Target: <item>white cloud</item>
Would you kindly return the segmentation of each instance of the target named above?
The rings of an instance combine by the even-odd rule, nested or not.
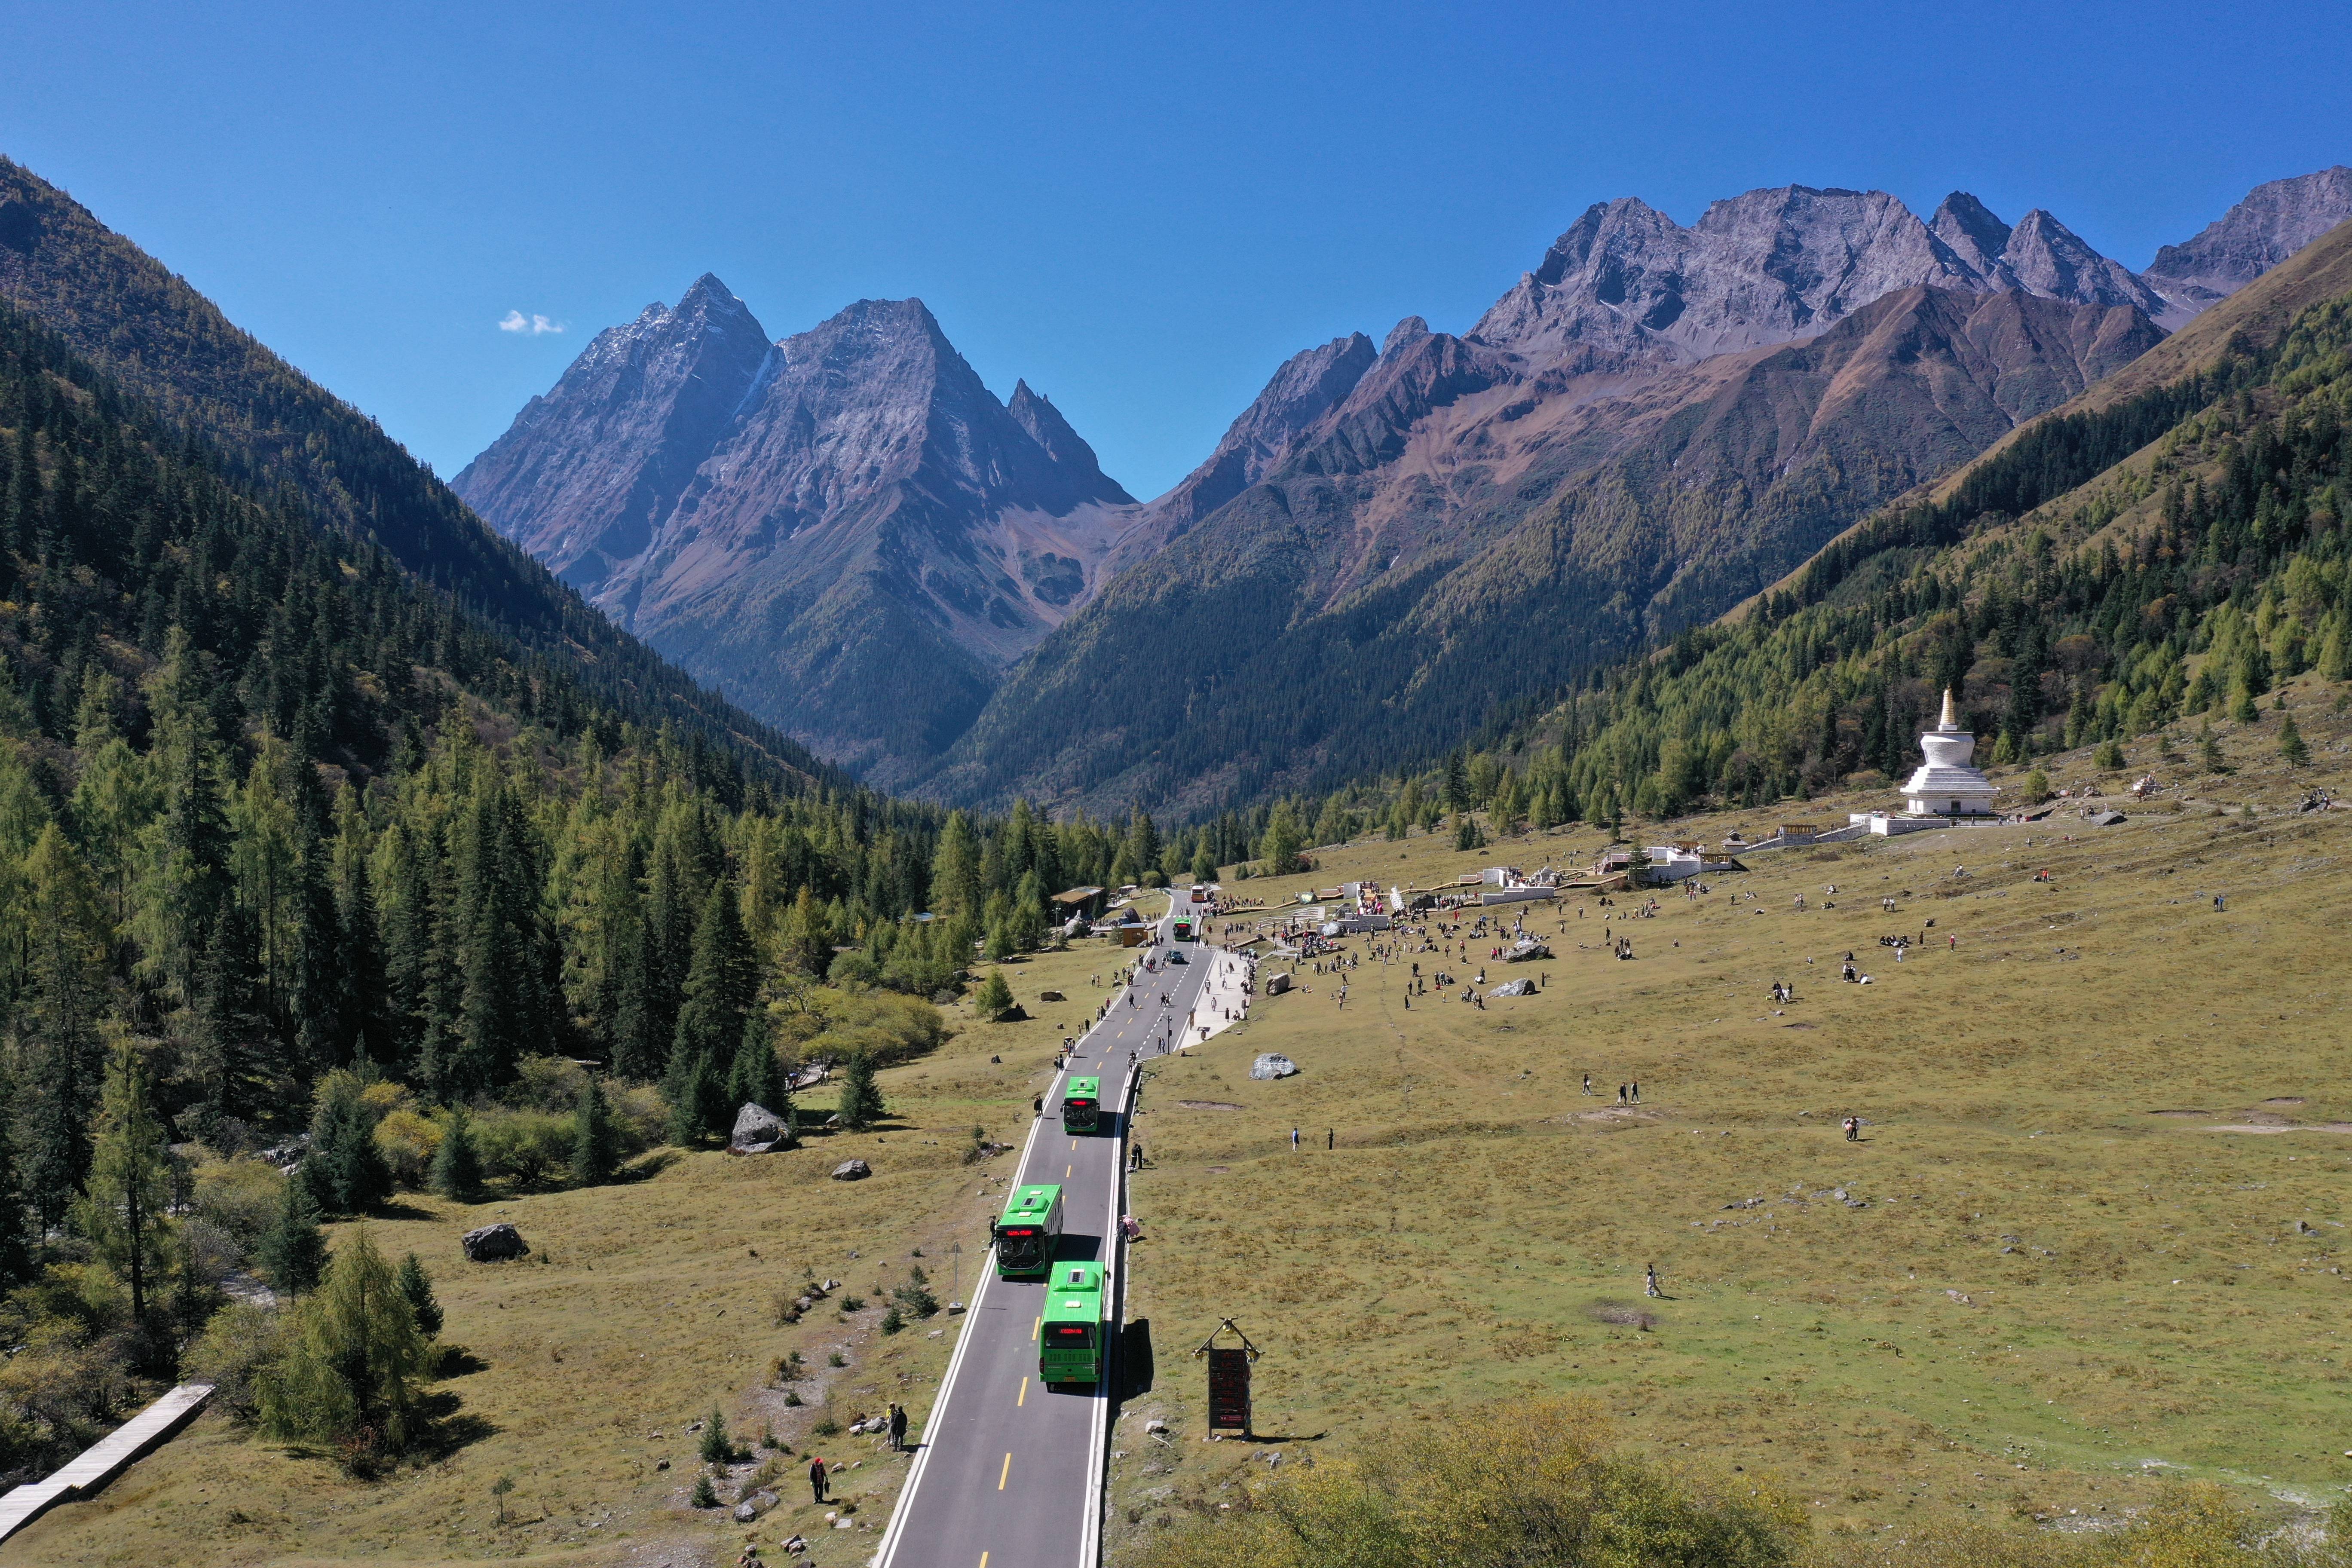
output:
[[[545,315],[534,313],[528,317],[519,310],[510,309],[498,323],[499,331],[511,333],[527,333],[533,336],[551,333],[561,333],[565,330],[562,324],[554,321]]]

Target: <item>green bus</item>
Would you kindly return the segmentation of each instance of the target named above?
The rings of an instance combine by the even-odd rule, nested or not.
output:
[[[992,1238],[996,1250],[998,1273],[1004,1279],[1042,1279],[1050,1272],[1065,1221],[1061,1186],[1057,1184],[1031,1184],[1014,1189],[1002,1219],[992,1226]]]
[[[1180,942],[1192,940],[1192,922],[1188,919],[1178,919],[1173,925],[1173,939]]]
[[[1053,1269],[1040,1324],[1040,1381],[1048,1386],[1058,1384],[1098,1384],[1102,1377],[1107,1342],[1105,1268],[1096,1261],[1059,1264]]]
[[[1072,1077],[1066,1083],[1065,1098],[1061,1105],[1061,1117],[1065,1130],[1071,1132],[1090,1132],[1097,1130],[1100,1116],[1100,1086],[1098,1077]]]

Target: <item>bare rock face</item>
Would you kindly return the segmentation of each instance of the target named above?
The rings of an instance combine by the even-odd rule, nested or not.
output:
[[[487,521],[583,591],[593,594],[625,563],[643,552],[718,440],[725,434],[772,351],[766,334],[748,309],[715,276],[704,274],[673,309],[656,301],[630,323],[601,331],[546,395],[531,399],[507,431],[452,480],[453,487]]]
[[[2171,305],[2171,314],[2184,321],[2261,276],[2352,216],[2352,167],[2339,165],[2298,177],[2264,183],[2188,242],[2162,247],[2144,275]]]
[[[785,730],[887,785],[966,726],[1001,674],[1099,586],[1109,548],[1134,521],[1136,508],[1053,404],[1022,383],[1008,407],[986,389],[919,300],[861,300],[814,329],[772,345],[740,300],[706,275],[674,309],[653,305],[630,325],[608,331],[457,480],[457,489],[494,525],[562,573],[600,606],[677,662]]]

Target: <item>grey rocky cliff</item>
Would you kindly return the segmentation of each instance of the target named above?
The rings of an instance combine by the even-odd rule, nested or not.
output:
[[[2338,165],[2305,175],[2264,183],[2189,241],[2162,247],[2143,276],[2172,304],[2172,314],[2182,321],[2245,286],[2347,218],[2352,218],[2352,167]]]
[[[1135,520],[1136,506],[1051,402],[1022,383],[1009,408],[990,393],[919,300],[861,300],[810,331],[770,345],[740,302],[707,277],[673,310],[654,306],[627,326],[603,332],[551,391],[459,477],[458,489],[495,526],[564,572],[596,604],[673,659],[798,737],[887,781],[893,768],[953,737],[1009,665],[1098,586],[1108,550]]]
[[[487,521],[576,586],[593,594],[622,563],[641,552],[752,390],[772,348],[751,310],[714,276],[704,274],[673,309],[656,301],[631,322],[600,332],[547,395],[531,399],[507,431],[453,479],[452,487]]]

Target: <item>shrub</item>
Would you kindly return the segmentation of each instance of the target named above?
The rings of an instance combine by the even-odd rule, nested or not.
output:
[[[276,1223],[285,1202],[286,1177],[270,1163],[249,1155],[226,1159],[208,1159],[197,1164],[192,1173],[194,1212],[220,1227],[247,1248],[253,1247]]]
[[[841,1424],[828,1416],[817,1420],[811,1429],[813,1435],[821,1437],[831,1437],[838,1435],[842,1431]]]
[[[285,1322],[278,1309],[236,1301],[215,1315],[185,1356],[184,1370],[192,1379],[215,1384],[214,1405],[241,1423],[252,1423],[260,1412],[257,1376],[283,1352]]]
[[[907,1323],[898,1306],[895,1302],[886,1310],[879,1322],[880,1331],[887,1335],[894,1335],[903,1331]]]
[[[1325,1465],[1265,1485],[1233,1512],[1193,1519],[1162,1535],[1138,1559],[1147,1568],[1193,1568],[1197,1564],[1247,1563],[1261,1568],[1319,1568],[1326,1563],[1546,1563],[1570,1568],[1634,1563],[1727,1568],[1775,1568],[1792,1562],[1806,1525],[1793,1504],[1759,1488],[1738,1487],[1725,1496],[1612,1447],[1597,1404],[1559,1400],[1459,1416],[1372,1438],[1350,1463]],[[1477,1521],[1478,1531],[1465,1542],[1464,1521]]]
[[[708,1474],[697,1478],[691,1495],[691,1506],[699,1509],[712,1509],[719,1506],[719,1500]]]
[[[900,1309],[918,1319],[926,1319],[936,1314],[940,1310],[939,1301],[917,1269],[917,1277],[908,1283],[898,1287],[893,1291],[894,1310]]]
[[[433,1293],[430,1276],[415,1252],[405,1255],[398,1274],[398,1283],[410,1306],[420,1332],[429,1338],[438,1336],[444,1325],[444,1314]]]
[[[373,1135],[376,1147],[400,1186],[414,1190],[423,1188],[429,1178],[434,1158],[442,1142],[445,1124],[412,1108],[404,1106],[389,1111],[377,1124]]]
[[[473,1132],[485,1174],[506,1178],[521,1187],[537,1186],[570,1168],[575,1128],[572,1115],[532,1110],[489,1110],[473,1121]]]
[[[2021,793],[2026,804],[2038,805],[2051,797],[2051,784],[2046,772],[2037,768],[2028,773],[2021,784]]]
[[[2121,744],[2114,739],[2101,742],[2095,752],[2094,765],[2104,771],[2120,771],[2127,764]]]

